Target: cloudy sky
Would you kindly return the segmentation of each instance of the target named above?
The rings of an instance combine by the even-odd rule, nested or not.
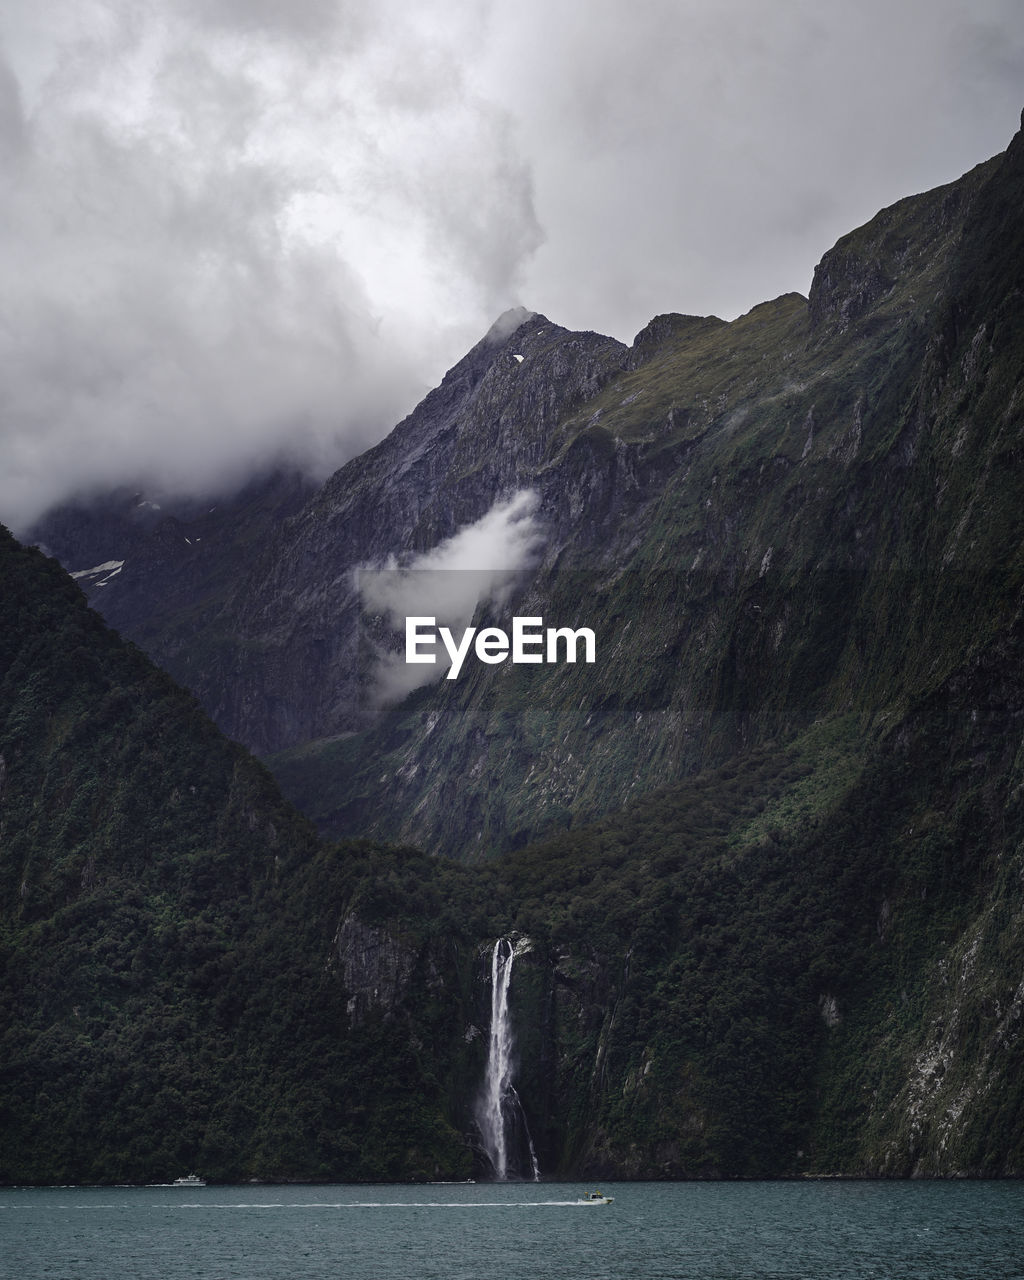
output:
[[[0,519],[17,528],[73,489],[122,482],[211,490],[285,449],[323,472],[383,435],[509,305],[523,304],[562,324],[631,338],[655,313],[671,310],[734,317],[767,297],[808,288],[814,264],[837,237],[897,198],[950,180],[1007,145],[1024,105],[1024,4],[1017,0],[302,0],[4,0],[0,31]]]

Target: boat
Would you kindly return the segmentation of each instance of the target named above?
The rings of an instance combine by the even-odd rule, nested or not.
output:
[[[614,1198],[603,1194],[598,1190],[592,1190],[584,1193],[579,1203],[584,1204],[608,1204],[612,1203]]]
[[[175,1187],[204,1187],[208,1184],[194,1173],[185,1176],[176,1178],[171,1185]]]

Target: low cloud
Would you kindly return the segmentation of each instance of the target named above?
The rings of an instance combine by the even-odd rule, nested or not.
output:
[[[524,490],[496,503],[483,518],[465,527],[430,551],[408,558],[404,564],[393,558],[384,568],[359,570],[359,589],[365,612],[390,629],[385,638],[378,636],[379,658],[374,699],[380,706],[397,701],[415,689],[442,678],[450,664],[442,645],[435,664],[407,664],[403,658],[406,617],[432,617],[458,635],[468,627],[480,606],[505,607],[527,571],[538,562],[545,538],[537,513],[540,498],[534,491]]]
[[[0,519],[19,529],[67,493],[125,483],[194,494],[220,490],[282,454],[322,476],[387,433],[516,295],[521,269],[539,240],[527,167],[519,155],[506,114],[467,90],[458,68],[467,22],[433,31],[417,16],[397,21],[394,6],[305,0],[300,4],[166,1],[142,9],[126,0],[103,0],[76,11],[59,0],[32,5],[13,0],[6,46],[0,45],[0,292],[2,296],[0,418]]]

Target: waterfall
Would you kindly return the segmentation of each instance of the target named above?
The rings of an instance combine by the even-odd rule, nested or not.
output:
[[[512,1081],[514,1065],[514,1048],[508,997],[514,958],[529,948],[529,941],[523,938],[514,944],[508,938],[499,938],[493,949],[491,965],[491,1010],[490,1033],[484,1085],[478,1109],[478,1119],[485,1152],[492,1166],[496,1181],[525,1176],[537,1181],[540,1175],[536,1155],[521,1103]]]

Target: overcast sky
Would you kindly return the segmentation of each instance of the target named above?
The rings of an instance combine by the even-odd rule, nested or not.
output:
[[[383,435],[508,306],[523,304],[562,324],[630,338],[655,314],[670,310],[732,317],[789,289],[807,293],[815,263],[837,238],[901,196],[946,182],[1008,145],[1024,105],[1023,0],[276,0],[4,0],[0,28],[0,519],[17,528],[72,489],[124,481],[209,490],[284,447],[324,471]]]

